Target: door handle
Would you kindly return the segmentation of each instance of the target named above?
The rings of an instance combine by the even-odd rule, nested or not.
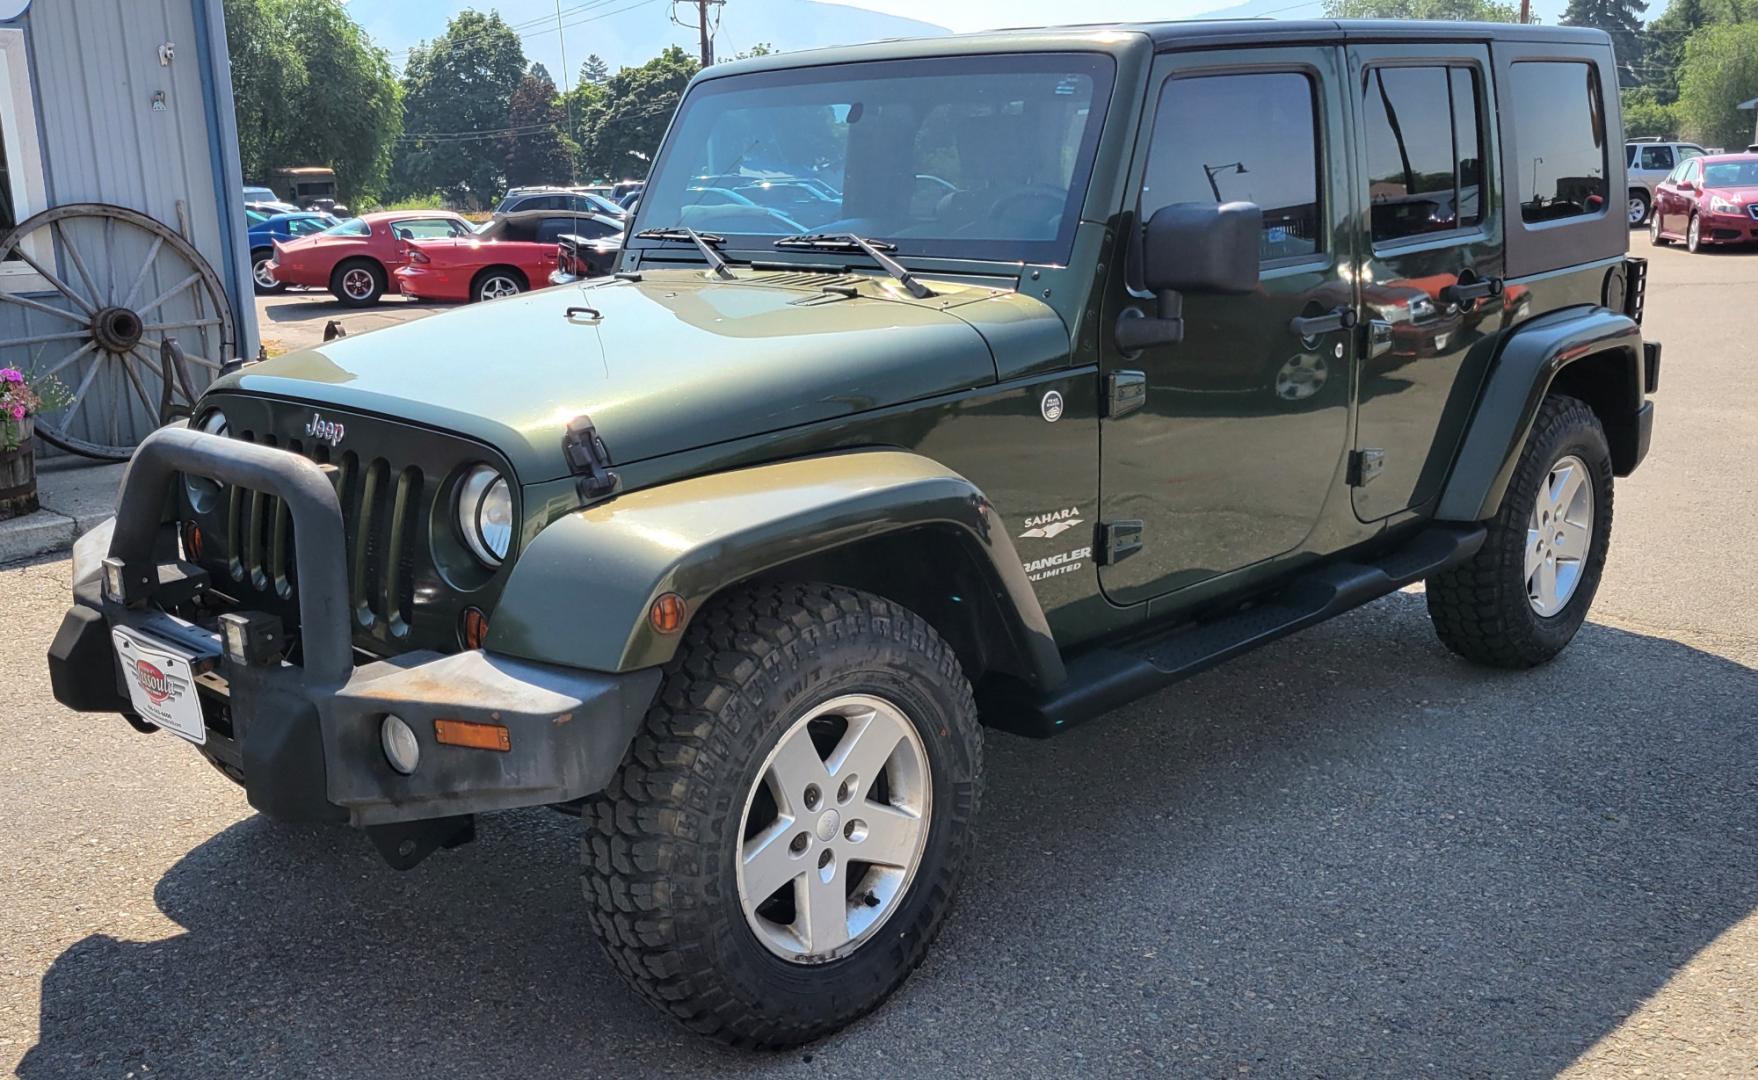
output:
[[[1503,291],[1504,283],[1499,276],[1469,281],[1462,281],[1446,286],[1440,290],[1439,297],[1444,303],[1456,306],[1465,306],[1466,302],[1475,303],[1478,299],[1500,296]]]
[[[1289,329],[1295,336],[1305,339],[1314,338],[1322,334],[1355,327],[1358,322],[1358,312],[1352,307],[1339,307],[1323,314],[1305,317],[1296,317],[1290,320]]]

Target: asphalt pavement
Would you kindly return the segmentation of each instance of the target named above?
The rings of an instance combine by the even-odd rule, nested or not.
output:
[[[64,559],[0,569],[0,734],[0,1065],[27,1077],[328,1077],[967,1076],[1462,1077],[1758,1075],[1758,506],[1758,399],[1751,394],[1758,252],[1689,256],[1667,249],[1654,257],[1647,325],[1667,346],[1651,459],[1618,489],[1612,552],[1592,620],[1562,658],[1533,673],[1483,672],[1438,645],[1416,592],[1400,593],[1045,743],[991,733],[981,840],[954,914],[925,965],[882,1010],[843,1033],[790,1053],[732,1053],[681,1031],[629,994],[591,939],[574,874],[576,821],[542,810],[488,816],[476,843],[397,874],[349,830],[280,825],[253,814],[232,784],[169,735],[138,736],[116,718],[74,716],[51,701],[42,656],[66,600]]]

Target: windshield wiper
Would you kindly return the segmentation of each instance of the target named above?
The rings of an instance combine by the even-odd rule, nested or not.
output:
[[[725,238],[719,235],[699,233],[690,227],[675,227],[646,229],[636,234],[636,238],[693,242],[715,274],[724,279],[732,279],[736,276],[730,270],[727,260],[717,250],[716,245],[725,244]]]
[[[885,251],[896,251],[896,245],[883,241],[871,241],[853,233],[815,233],[784,237],[774,241],[772,245],[778,248],[796,247],[823,250],[860,250],[876,261],[881,267],[902,284],[916,299],[926,299],[938,294],[914,277],[908,269],[886,255]]]

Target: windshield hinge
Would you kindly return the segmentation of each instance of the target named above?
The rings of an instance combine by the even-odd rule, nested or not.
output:
[[[619,483],[618,475],[610,469],[611,461],[608,451],[588,416],[582,415],[571,421],[562,439],[564,452],[570,471],[580,476],[579,488],[583,497],[588,500],[598,499],[613,492]]]

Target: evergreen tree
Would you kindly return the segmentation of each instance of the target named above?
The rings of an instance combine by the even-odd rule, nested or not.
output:
[[[1593,27],[1606,31],[1613,38],[1621,86],[1638,85],[1643,81],[1638,77],[1642,69],[1642,15],[1648,6],[1644,0],[1569,0],[1562,21],[1564,25]]]
[[[604,84],[610,76],[608,65],[596,54],[590,54],[582,64],[578,81],[584,84],[588,83],[598,85]]]
[[[1643,35],[1642,52],[1642,82],[1653,90],[1654,101],[1661,105],[1669,105],[1677,100],[1680,74],[1683,65],[1686,42],[1692,34],[1706,25],[1718,21],[1703,0],[1672,0],[1664,13],[1649,24]]]

